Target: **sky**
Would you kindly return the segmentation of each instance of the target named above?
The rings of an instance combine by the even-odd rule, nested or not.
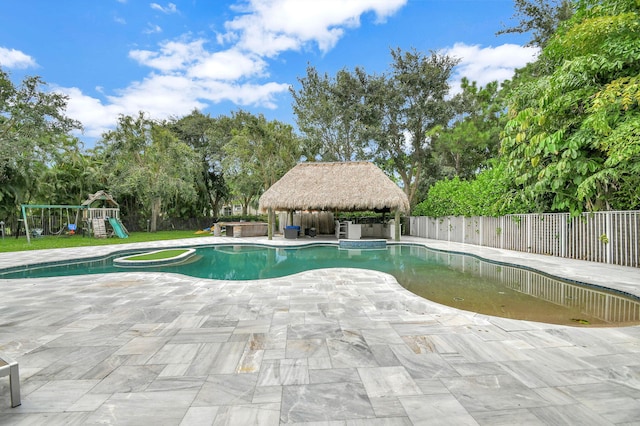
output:
[[[39,76],[46,84],[43,90],[60,92],[68,96],[67,116],[80,121],[85,129],[77,135],[89,149],[104,132],[114,128],[120,115],[137,115],[141,110],[153,119],[179,118],[198,110],[213,117],[230,114],[241,109],[295,126],[290,89],[299,90],[299,79],[305,77],[308,65],[314,67],[319,73],[334,76],[341,69],[363,68],[368,74],[381,74],[391,69],[391,49],[447,54],[460,60],[451,81],[453,94],[463,76],[482,85],[494,80],[502,81],[512,77],[514,70],[535,59],[538,50],[524,46],[529,39],[527,34],[495,35],[499,30],[516,25],[513,0],[180,0],[151,2],[143,0],[23,0],[5,2],[0,10],[0,65],[17,87],[26,76]]]

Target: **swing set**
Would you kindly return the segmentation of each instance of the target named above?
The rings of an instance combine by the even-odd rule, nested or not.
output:
[[[88,208],[85,206],[63,205],[35,205],[21,204],[22,217],[21,222],[23,222],[28,244],[31,237],[38,238],[45,235],[74,235],[76,232],[81,210]],[[16,236],[20,235],[18,231]],[[75,211],[75,215],[71,214]]]

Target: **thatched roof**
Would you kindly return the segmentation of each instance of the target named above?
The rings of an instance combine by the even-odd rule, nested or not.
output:
[[[95,202],[102,201],[103,203],[115,208],[119,208],[118,204],[112,196],[102,189],[93,194],[89,194],[87,199],[81,205],[90,207]]]
[[[271,208],[275,210],[327,210],[350,211],[382,210],[387,209],[409,212],[409,203],[406,194],[374,164],[369,162],[336,162],[334,163],[300,163],[288,172],[261,196],[259,201],[260,209],[265,210]]]

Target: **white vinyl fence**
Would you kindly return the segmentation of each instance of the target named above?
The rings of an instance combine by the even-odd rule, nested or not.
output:
[[[534,253],[635,267],[640,267],[640,211],[610,211],[604,212],[586,213],[572,219],[568,213],[561,213],[510,215],[496,218],[490,217],[444,217],[440,218],[418,217],[410,217],[409,229],[412,236]]]

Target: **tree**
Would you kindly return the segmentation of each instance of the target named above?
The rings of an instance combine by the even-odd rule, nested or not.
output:
[[[43,91],[44,82],[38,77],[28,77],[23,80],[22,84],[16,87],[11,81],[8,74],[0,68],[0,214],[4,217],[13,216],[18,206],[29,201],[35,195],[40,178],[40,173],[44,172],[55,154],[66,149],[71,140],[77,145],[77,139],[69,139],[68,133],[81,127],[80,123],[65,116],[65,112],[68,98],[58,93],[50,93]]]
[[[515,0],[515,7],[516,11],[513,17],[520,20],[518,25],[514,27],[506,28],[497,32],[497,35],[515,33],[532,33],[532,38],[526,45],[544,48],[555,33],[559,25],[570,18],[573,14],[572,1],[568,0]]]
[[[43,171],[36,190],[35,196],[39,203],[70,205],[78,205],[90,194],[95,192],[103,187],[98,160],[95,156],[82,152],[79,148],[79,143],[73,136],[68,136],[64,149],[52,155],[51,161]]]
[[[291,126],[277,121],[267,121],[263,115],[256,116],[244,111],[239,111],[233,114],[234,125],[233,138],[223,147],[226,154],[224,166],[228,174],[231,187],[234,193],[243,202],[243,214],[246,214],[247,208],[250,202],[263,191],[267,189],[277,181],[300,160],[302,153],[300,138],[295,135]]]
[[[570,211],[575,214],[585,210],[640,208],[640,86],[639,3],[620,0],[579,0],[575,15],[561,27],[542,52],[542,60],[553,67],[549,75],[522,81],[510,95],[509,121],[503,133],[502,149],[509,163],[508,169],[522,188],[527,199],[535,201],[539,210]]]
[[[326,74],[320,76],[315,68],[308,66],[306,77],[298,79],[301,85],[300,90],[289,89],[294,101],[293,109],[298,127],[308,140],[307,158],[319,157],[322,161],[348,161],[369,159],[371,155],[369,129],[372,117],[367,102],[368,77],[362,69],[357,68],[352,72],[342,68],[333,79]]]
[[[171,132],[166,124],[154,121],[139,113],[138,117],[124,116],[119,117],[117,128],[104,134],[100,142],[104,164],[105,173],[109,176],[108,184],[111,191],[116,194],[134,194],[150,211],[150,230],[154,233],[157,229],[157,221],[163,207],[163,202],[172,199],[194,200],[196,196],[194,185],[198,168],[198,157],[191,147],[182,142]]]
[[[432,138],[437,134],[433,131],[447,125],[454,113],[451,104],[446,98],[450,89],[448,81],[458,60],[448,56],[434,53],[427,56],[414,50],[407,52],[399,50],[391,51],[393,60],[392,69],[389,76],[372,81],[371,98],[377,107],[378,126],[376,129],[375,140],[377,144],[376,157],[379,163],[391,176],[399,176],[411,204],[415,204],[419,183],[432,158]]]
[[[457,176],[464,179],[472,178],[486,165],[487,161],[497,155],[499,146],[501,126],[500,118],[502,109],[501,103],[498,99],[498,82],[492,82],[483,87],[477,87],[476,82],[470,83],[467,78],[463,78],[461,84],[462,92],[454,97],[452,101],[453,107],[456,114],[453,124],[437,132],[437,137],[434,141],[434,153],[443,169],[442,173],[450,177]]]
[[[231,121],[228,117],[222,116],[218,118],[213,118],[198,111],[194,110],[190,115],[174,120],[170,124],[171,129],[181,141],[192,147],[200,158],[200,172],[196,181],[198,197],[199,214],[203,214],[203,210],[210,210],[215,216],[219,212],[221,205],[230,195],[228,186],[225,179],[222,164],[224,154],[223,147],[231,138]]]

